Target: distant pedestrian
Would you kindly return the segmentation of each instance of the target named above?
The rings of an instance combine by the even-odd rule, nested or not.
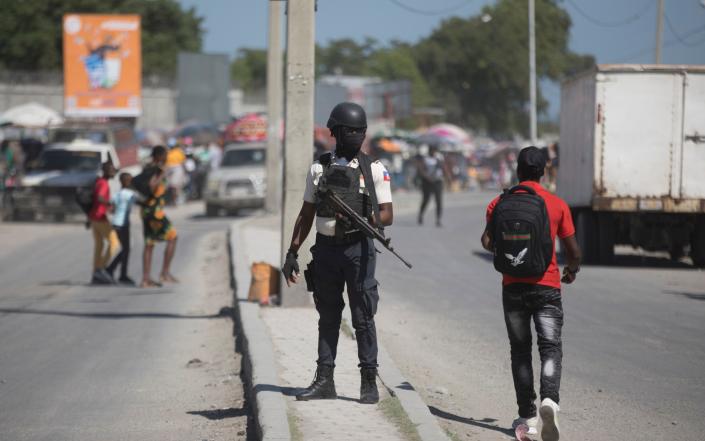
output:
[[[422,198],[421,204],[418,216],[418,224],[422,225],[425,211],[432,194],[435,200],[436,212],[436,224],[438,227],[442,226],[441,220],[442,216],[442,197],[444,181],[446,174],[444,159],[436,146],[430,146],[427,155],[420,155],[417,165],[418,173],[421,180]]]
[[[222,138],[218,138],[217,143],[215,141],[211,141],[208,145],[208,154],[210,171],[214,171],[220,167],[222,161],[224,140]]]
[[[512,371],[519,414],[511,426],[515,429],[522,424],[528,426],[528,434],[536,434],[538,422],[532,368],[532,335],[530,325],[534,320],[541,363],[540,390],[541,405],[539,411],[543,424],[541,437],[545,441],[559,440],[558,414],[562,355],[561,333],[563,322],[563,312],[561,296],[561,281],[568,284],[574,282],[579,269],[581,254],[575,236],[575,230],[569,208],[563,200],[545,190],[540,183],[546,164],[546,156],[534,146],[523,149],[519,154],[517,172],[520,183],[492,201],[487,208],[487,226],[481,238],[483,248],[493,252],[495,269],[503,273],[503,305],[505,322],[510,342]],[[557,263],[554,243],[557,235],[561,240],[568,260],[562,278]]]
[[[117,248],[118,242],[117,238],[108,219],[108,214],[111,208],[110,195],[109,180],[115,176],[116,172],[115,168],[112,163],[108,161],[102,164],[102,175],[95,182],[93,192],[93,202],[88,217],[94,238],[94,251],[92,283],[97,284],[113,284],[115,282],[106,269],[111,258]]]
[[[112,278],[117,267],[120,264],[120,276],[118,280],[122,284],[135,285],[135,282],[127,275],[130,249],[130,213],[133,205],[137,199],[137,193],[130,188],[132,180],[132,176],[128,173],[121,173],[119,177],[122,188],[117,193],[111,200],[114,207],[114,212],[112,218],[112,225],[120,243],[121,249],[107,269]]]
[[[145,245],[143,257],[143,276],[141,284],[143,288],[159,286],[164,282],[178,283],[178,280],[170,273],[170,265],[175,253],[177,240],[177,232],[165,214],[164,210],[167,187],[166,175],[164,168],[167,157],[167,149],[162,146],[155,146],[152,151],[152,161],[142,172],[149,177],[146,192],[148,194],[142,208],[143,229],[145,241]],[[151,279],[151,267],[154,244],[167,241],[159,283]]]

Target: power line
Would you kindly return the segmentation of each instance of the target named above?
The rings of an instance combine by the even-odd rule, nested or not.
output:
[[[655,49],[652,47],[648,47],[624,57],[621,57],[621,60],[628,61],[634,59],[643,55],[651,53]],[[684,39],[689,37],[700,33],[705,31],[705,26],[699,26],[689,30],[679,37]],[[663,43],[663,47],[670,47],[680,43],[679,40],[669,40]],[[696,44],[702,44],[705,40],[704,38],[703,40]]]
[[[682,44],[688,47],[696,47],[702,44],[705,40],[704,38],[699,41],[691,42],[686,41],[685,37],[680,35],[676,30],[676,29],[669,17],[668,14],[664,14],[665,20],[668,28],[675,38]]]
[[[420,9],[407,5],[399,0],[389,0],[394,4],[410,12],[422,15],[430,16],[441,15],[456,11],[460,9],[473,1],[474,0],[466,0],[453,6],[444,9],[434,10],[424,10]]]
[[[618,21],[606,21],[592,16],[579,7],[576,2],[572,0],[566,0],[579,14],[592,23],[598,26],[611,28],[623,26],[639,20],[651,7],[656,2],[653,0],[646,1],[644,5],[638,12],[631,16]]]

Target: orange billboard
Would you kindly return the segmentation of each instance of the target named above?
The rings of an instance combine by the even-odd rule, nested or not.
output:
[[[139,15],[117,15],[67,14],[63,18],[64,92],[64,112],[66,116],[85,117],[135,117],[141,115],[141,52],[140,19]]]

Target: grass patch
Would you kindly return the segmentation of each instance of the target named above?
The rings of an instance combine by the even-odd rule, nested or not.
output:
[[[291,410],[287,411],[287,416],[290,433],[292,441],[304,441],[303,434],[299,427],[299,419]]]
[[[450,439],[452,441],[461,441],[461,440],[460,436],[453,432],[452,432],[448,429],[444,429],[444,430],[446,434]]]
[[[349,324],[345,318],[343,318],[341,322],[340,328],[341,332],[349,338],[353,340],[355,340],[355,336],[354,332]]]
[[[388,397],[379,402],[378,406],[388,420],[389,420],[395,425],[406,440],[411,441],[422,441],[416,426],[409,418],[398,399],[395,397]]]

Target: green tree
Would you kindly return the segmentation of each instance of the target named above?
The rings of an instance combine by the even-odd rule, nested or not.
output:
[[[54,70],[62,68],[62,19],[64,14],[73,13],[119,13],[140,15],[142,22],[142,48],[143,72],[147,74],[163,74],[174,75],[176,67],[178,51],[201,51],[203,30],[201,26],[203,19],[197,15],[195,9],[183,10],[177,2],[170,0],[3,0],[0,16],[0,68],[23,70]]]
[[[431,91],[426,80],[421,73],[415,60],[412,53],[414,51],[410,45],[398,42],[393,42],[391,46],[387,48],[381,48],[372,53],[365,62],[364,71],[366,75],[376,76],[386,80],[408,80],[411,84],[412,100],[413,106],[425,106],[430,104],[433,100]]]
[[[526,109],[529,95],[528,75],[528,13],[526,0],[500,0],[494,5],[484,7],[480,15],[465,19],[455,17],[445,21],[427,38],[420,41],[413,52],[420,69],[435,93],[437,102],[445,107],[451,120],[458,123],[485,130],[493,134],[510,134],[518,132],[528,133],[528,113]],[[546,78],[557,80],[569,72],[582,69],[595,63],[592,57],[573,53],[567,48],[571,21],[567,12],[559,7],[554,0],[536,0],[536,13],[537,75],[539,79]],[[539,98],[539,111],[546,109],[546,102]]]
[[[316,56],[317,74],[365,75],[365,64],[368,59],[378,48],[378,42],[373,38],[367,36],[360,45],[353,39],[343,39],[331,40],[328,45],[317,48]]]
[[[246,91],[254,91],[262,89],[266,87],[267,73],[267,51],[263,49],[249,49],[245,48],[239,50],[237,55],[231,64],[231,77],[237,85]]]

